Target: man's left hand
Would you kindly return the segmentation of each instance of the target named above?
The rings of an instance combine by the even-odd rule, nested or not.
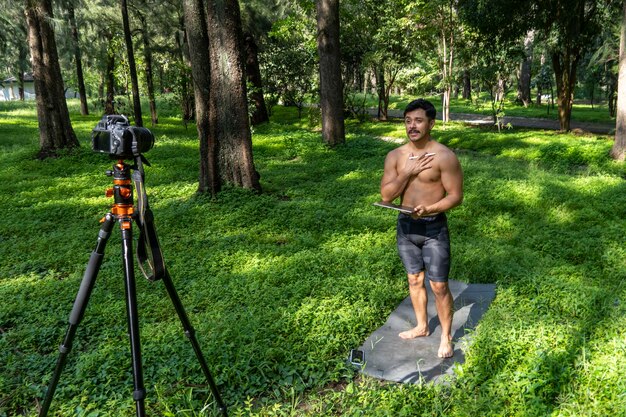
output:
[[[427,206],[423,205],[419,205],[413,208],[413,215],[421,217],[424,216],[431,214],[431,212],[429,211]]]

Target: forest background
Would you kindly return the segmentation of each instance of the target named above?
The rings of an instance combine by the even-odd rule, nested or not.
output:
[[[624,169],[620,119],[620,39],[625,28],[622,2],[573,1],[502,2],[498,1],[340,2],[66,1],[6,2],[0,35],[2,79],[22,97],[32,73],[38,100],[0,103],[2,169],[1,276],[1,341],[0,414],[33,416],[40,406],[62,332],[95,232],[93,221],[105,208],[102,156],[89,152],[89,133],[103,114],[124,113],[137,125],[144,125],[142,109],[151,109],[149,126],[157,138],[147,184],[170,265],[223,394],[233,415],[624,415],[624,292]],[[467,176],[466,202],[450,220],[457,232],[455,278],[468,282],[498,283],[498,298],[473,336],[466,363],[456,369],[456,379],[447,386],[387,384],[361,377],[344,362],[348,351],[380,324],[406,293],[393,246],[393,219],[373,208],[384,156],[405,134],[389,113],[419,95],[434,100],[443,118],[435,134],[458,153]],[[117,415],[131,412],[130,375],[120,293],[119,260],[108,258],[85,321],[52,408],[60,415]],[[140,283],[147,388],[149,412],[161,415],[216,414],[215,407],[169,305],[149,284]],[[502,122],[509,113],[558,119],[561,132],[523,130]],[[493,128],[477,128],[449,122],[453,111],[490,113]],[[567,131],[575,118],[616,125],[609,136]],[[328,78],[343,80],[338,89],[323,86]],[[78,99],[64,100],[68,90],[77,91]],[[48,59],[56,56],[58,73]]]

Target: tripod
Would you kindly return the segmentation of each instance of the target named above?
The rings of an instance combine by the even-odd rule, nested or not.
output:
[[[107,190],[106,195],[114,198],[114,204],[110,212],[105,215],[99,232],[96,246],[90,257],[69,318],[69,326],[63,341],[59,348],[60,354],[39,415],[43,417],[47,415],[54,393],[67,359],[78,327],[83,317],[98,273],[104,258],[105,247],[116,222],[119,223],[122,236],[122,252],[125,283],[125,296],[134,385],[133,398],[136,404],[136,417],[145,417],[145,391],[143,378],[136,287],[132,251],[132,224],[134,220],[141,230],[138,247],[139,266],[146,274],[141,263],[148,263],[154,274],[147,279],[154,280],[162,280],[182,324],[185,334],[190,342],[221,413],[226,416],[227,412],[195,336],[195,332],[189,320],[164,263],[159,247],[152,214],[148,206],[143,179],[142,155],[135,157],[135,166],[130,166],[120,159],[106,175],[113,177],[114,187]],[[138,195],[138,210],[133,206],[133,190],[131,181],[131,169],[135,170],[132,175]]]

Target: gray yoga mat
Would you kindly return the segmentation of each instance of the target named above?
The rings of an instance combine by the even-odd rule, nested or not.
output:
[[[428,315],[430,335],[409,340],[402,340],[397,334],[416,326],[416,319],[409,296],[394,310],[384,325],[373,332],[358,350],[363,352],[363,364],[360,368],[362,373],[377,378],[391,381],[408,383],[445,382],[447,376],[452,375],[453,364],[465,362],[463,348],[469,341],[465,335],[467,330],[474,328],[495,296],[495,284],[468,284],[450,279],[449,284],[454,300],[455,309],[452,327],[454,354],[453,358],[443,359],[437,356],[441,332],[441,327],[437,317],[433,295],[427,282],[428,298]]]

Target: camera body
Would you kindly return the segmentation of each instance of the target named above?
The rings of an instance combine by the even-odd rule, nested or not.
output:
[[[92,149],[96,152],[108,153],[112,158],[121,159],[132,159],[151,149],[154,145],[154,136],[148,129],[141,127],[130,126],[127,116],[121,115],[104,115],[92,131]]]

